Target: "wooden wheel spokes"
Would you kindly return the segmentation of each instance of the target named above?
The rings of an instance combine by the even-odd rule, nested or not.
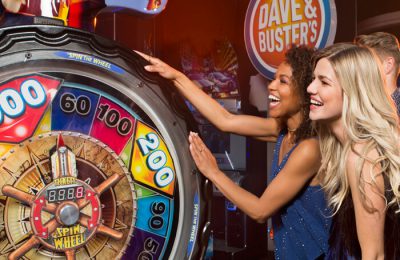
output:
[[[113,229],[102,224],[101,224],[98,226],[97,233],[105,235],[114,239],[119,240],[123,237],[123,233],[119,231]]]
[[[35,236],[33,235],[32,237],[18,248],[9,254],[8,259],[10,260],[14,260],[18,259],[31,249],[39,244],[40,244],[40,240]]]
[[[66,259],[69,260],[75,260],[75,251],[74,249],[70,249],[70,250],[65,251]]]
[[[9,255],[8,258],[10,260],[14,260],[18,259],[24,255],[30,250],[42,242],[40,240],[36,235],[32,235],[32,237]],[[59,224],[55,218],[53,218],[53,219],[46,223],[45,228],[47,228],[49,232],[49,234],[52,234],[56,229],[59,225]]]
[[[118,182],[122,177],[122,176],[116,173],[110,177],[96,187],[94,190],[96,192],[97,196],[100,196],[103,192],[117,184]],[[84,199],[79,199],[77,202],[79,209],[83,209],[85,207],[90,203],[88,200]]]
[[[98,225],[96,233],[102,234],[114,239],[118,240],[122,238],[123,237],[123,233],[119,231],[113,229],[102,224]],[[79,221],[79,223],[87,228],[88,228],[89,224],[90,217],[84,214],[81,214]]]
[[[10,185],[5,185],[4,187],[3,185],[2,191],[5,196],[11,197],[17,200],[30,206],[32,206],[33,203],[36,198],[34,195],[29,194],[14,187]]]
[[[123,233],[114,229],[99,223],[99,218],[101,215],[101,207],[99,199],[99,196],[107,190],[111,188],[121,180],[123,176],[115,173],[98,185],[96,188],[87,190],[86,197],[76,200],[76,204],[79,209],[79,223],[96,234],[101,234],[116,240],[122,239]],[[43,210],[54,215],[54,216],[61,213],[57,211],[65,204],[50,203],[48,204],[44,196],[40,197],[33,195],[9,185],[5,185],[2,189],[3,194],[20,202],[38,211],[33,213],[35,217],[36,222],[41,223],[40,216],[40,211]],[[15,260],[21,258],[31,249],[42,243],[48,243],[42,240],[43,238],[47,239],[47,237],[56,231],[57,227],[62,226],[61,222],[54,217],[44,225],[37,224],[35,233],[23,244],[9,255],[9,260]],[[66,248],[65,255],[67,260],[76,260],[76,252],[75,248]],[[89,216],[80,211],[80,210],[92,203],[93,211],[94,209],[93,216]]]
[[[90,202],[91,201],[89,201],[84,198],[80,199],[78,199],[77,202],[78,207],[80,210],[87,206]]]
[[[13,198],[32,207],[36,198],[34,195],[29,194],[14,187],[9,185],[5,185],[2,189],[2,193],[6,196]],[[46,204],[43,208],[45,211],[50,213],[55,214],[57,207],[57,205],[53,204]]]
[[[94,189],[97,193],[99,197],[103,192],[112,187],[116,184],[118,183],[118,182],[123,176],[120,175],[116,173],[114,174],[99,185],[95,188]]]

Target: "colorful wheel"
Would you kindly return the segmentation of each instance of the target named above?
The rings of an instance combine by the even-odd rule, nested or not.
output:
[[[172,259],[199,258],[204,253],[209,232],[209,184],[196,171],[188,151],[187,138],[190,116],[184,105],[166,81],[145,72],[143,68],[145,61],[132,52],[114,43],[82,31],[59,27],[29,26],[8,28],[0,31],[0,159],[0,258],[47,259],[65,258],[70,259]]]

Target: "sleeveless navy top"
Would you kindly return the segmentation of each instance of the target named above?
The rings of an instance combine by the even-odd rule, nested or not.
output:
[[[275,259],[287,259],[291,260],[296,259],[315,259],[319,257],[323,257],[328,251],[328,242],[331,219],[330,217],[331,213],[327,206],[323,191],[320,186],[306,186],[298,193],[294,199],[285,206],[272,218],[272,222],[274,231],[275,255]],[[288,153],[284,155],[279,165],[279,152],[284,137],[287,131],[280,132],[274,151],[274,155],[272,165],[272,178],[275,178],[284,167],[292,152],[297,147],[298,143],[293,146]]]

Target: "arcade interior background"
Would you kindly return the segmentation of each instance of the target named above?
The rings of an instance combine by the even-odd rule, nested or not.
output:
[[[261,75],[252,64],[247,54],[244,38],[244,22],[249,1],[237,0],[169,0],[166,9],[158,15],[150,16],[125,10],[107,9],[100,12],[96,18],[95,33],[114,41],[132,50],[138,50],[159,58],[183,72],[208,94],[231,112],[263,116],[268,116],[267,95],[267,87],[269,80]],[[207,145],[216,157],[220,167],[236,183],[257,195],[261,195],[268,183],[273,150],[273,144],[267,144],[253,139],[220,132],[198,113],[188,102],[187,104]],[[211,225],[212,234],[209,243],[209,249],[214,259],[244,259],[248,257],[255,259],[273,259],[273,242],[270,238],[270,223],[259,224],[247,217],[234,205],[225,199],[215,188],[212,192]],[[399,39],[400,33],[400,0],[383,0],[378,3],[372,0],[336,0],[337,24],[334,42],[351,42],[356,35],[379,31],[385,31],[395,34]],[[70,86],[75,91],[80,91],[78,86]],[[143,132],[149,128],[143,125]]]
[[[125,14],[106,14],[100,17],[96,31],[132,48],[146,51],[166,61],[173,66],[183,71],[208,93],[217,99],[231,111],[256,115],[267,115],[267,89],[259,86],[268,84],[268,80],[260,76],[249,60],[244,42],[244,22],[248,1],[234,0],[210,0],[198,1],[170,0],[164,12],[153,18],[133,18]],[[266,255],[273,250],[273,244],[268,239],[268,225],[260,225],[245,216],[222,198],[216,190],[213,200],[213,215],[214,256],[236,258],[246,256],[246,251],[259,252],[260,255]],[[222,150],[227,150],[231,154],[237,154],[235,163],[239,166],[233,168],[220,161],[222,167],[239,183],[259,196],[267,184],[273,146],[248,138],[242,141],[217,131],[205,122],[193,109],[192,111],[206,137],[206,142],[219,159]],[[348,0],[336,0],[337,24],[335,42],[352,41],[355,35],[379,31],[386,31],[400,37],[400,2],[395,0],[374,1]],[[212,75],[216,71],[224,78],[218,82]],[[133,33],[139,37],[131,37]],[[235,140],[233,145],[229,141]]]

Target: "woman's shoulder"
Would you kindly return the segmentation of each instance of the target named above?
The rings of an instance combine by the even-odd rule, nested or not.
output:
[[[366,143],[357,143],[352,145],[352,146],[349,150],[345,160],[347,172],[348,172],[347,176],[351,182],[355,180],[357,184],[357,179],[360,178],[360,174],[363,179],[368,182],[377,177],[379,175],[371,175],[371,170],[378,174],[380,170],[380,166],[376,164],[377,160],[380,157],[378,152],[376,149],[372,148]],[[361,164],[362,163],[360,168],[356,166]],[[356,172],[360,171],[359,173]],[[352,174],[356,173],[358,174]]]
[[[363,158],[367,160],[368,161],[373,161],[379,157],[378,151],[370,146],[369,144],[365,143],[354,143],[350,148],[347,155],[346,160],[347,164],[354,164],[358,159]]]
[[[299,160],[303,163],[305,161],[309,161],[307,162],[313,161],[317,162],[319,164],[321,160],[321,157],[319,143],[318,139],[314,138],[310,138],[302,140],[296,145],[298,146],[294,149],[291,157],[295,160]]]
[[[314,138],[309,138],[301,140],[298,144],[297,149],[302,150],[303,150],[306,152],[320,151],[319,141],[318,139],[313,137]]]

